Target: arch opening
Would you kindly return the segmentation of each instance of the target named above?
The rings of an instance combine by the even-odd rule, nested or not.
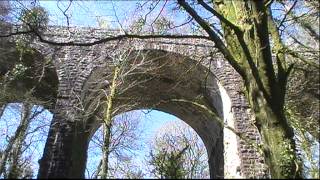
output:
[[[112,127],[111,147],[111,151],[109,155],[109,168],[108,177],[113,178],[160,178],[160,175],[152,171],[154,167],[149,164],[153,161],[149,153],[157,151],[164,151],[168,153],[172,152],[177,153],[181,152],[184,147],[189,146],[181,158],[183,161],[181,168],[183,172],[182,174],[184,178],[190,178],[205,179],[210,178],[209,172],[208,157],[205,145],[195,130],[176,116],[160,111],[148,109],[142,110],[134,110],[117,115],[114,119],[115,123]],[[97,178],[97,169],[101,162],[102,152],[101,147],[103,142],[102,127],[100,127],[94,134],[90,142],[88,150],[88,157],[86,171],[86,178]],[[129,129],[123,129],[123,126],[127,127]]]
[[[180,54],[157,50],[144,50],[131,52],[126,56],[128,65],[124,67],[123,72],[131,72],[122,78],[123,82],[118,88],[118,92],[119,96],[115,99],[114,104],[116,111],[114,115],[132,110],[143,109],[153,109],[168,113],[180,118],[197,132],[203,141],[206,147],[209,159],[210,173],[211,178],[224,178],[223,133],[223,110],[223,106],[217,79],[211,71],[202,64]],[[114,67],[109,62],[93,71],[83,87],[83,91],[81,96],[86,112],[91,112],[89,116],[85,119],[85,126],[91,137],[100,125],[104,107],[102,102],[109,90],[112,78]]]

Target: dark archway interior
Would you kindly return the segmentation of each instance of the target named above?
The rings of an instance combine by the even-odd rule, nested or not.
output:
[[[0,80],[4,85],[2,90],[8,93],[13,92],[14,96],[1,96],[6,99],[2,100],[7,103],[19,101],[23,101],[27,97],[26,94],[31,93],[32,97],[36,98],[36,99],[41,102],[37,102],[49,109],[53,109],[57,98],[58,88],[58,84],[59,82],[56,70],[53,64],[49,59],[45,59],[43,55],[39,52],[29,47],[18,47],[15,43],[5,39],[0,43],[0,49],[5,49],[6,51],[0,58]]]
[[[170,53],[163,51],[146,50],[132,52],[127,56],[128,62],[124,68],[123,74],[128,73],[119,80],[118,95],[115,101],[115,107],[114,115],[137,109],[156,109],[176,116],[192,127],[199,135],[206,146],[209,162],[210,174],[211,178],[223,178],[224,169],[223,148],[223,129],[216,118],[206,110],[189,102],[193,102],[203,105],[223,119],[223,113],[222,102],[216,79],[212,73],[198,62],[178,54]],[[82,100],[86,108],[86,112],[90,112],[85,121],[86,130],[90,132],[89,136],[93,135],[101,123],[101,115],[103,111],[102,103],[112,78],[113,66],[107,65],[95,69],[90,76],[83,88]]]

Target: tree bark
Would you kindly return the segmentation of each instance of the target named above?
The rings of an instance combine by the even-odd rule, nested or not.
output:
[[[286,69],[283,61],[274,65],[271,53],[268,26],[268,17],[267,10],[262,1],[217,1],[215,4],[219,13],[229,21],[228,23],[222,22],[222,27],[224,31],[224,35],[228,49],[244,71],[246,73],[241,75],[246,85],[244,85],[247,98],[254,112],[256,120],[256,124],[262,136],[264,154],[266,162],[270,170],[272,178],[294,178],[300,176],[296,163],[297,159],[295,153],[295,144],[293,138],[293,131],[284,114],[284,103],[286,83],[286,79],[290,72],[290,68]],[[274,67],[277,64],[278,73],[276,73]]]
[[[249,91],[249,98],[252,103],[251,105],[253,109],[255,116],[255,123],[258,129],[261,134],[263,143],[263,150],[266,162],[268,166],[272,178],[295,178],[300,176],[299,171],[300,170],[297,161],[295,153],[295,144],[293,140],[293,133],[292,129],[288,123],[284,114],[283,110],[274,111],[266,102],[258,88],[251,87]]]
[[[110,137],[110,133],[111,127],[110,125],[104,124],[104,136],[103,151],[102,163],[100,169],[101,167],[101,173],[100,178],[103,179],[107,179],[108,177],[108,173],[109,165],[108,167],[109,153]]]

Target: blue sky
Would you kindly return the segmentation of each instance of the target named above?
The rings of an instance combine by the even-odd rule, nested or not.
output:
[[[72,1],[72,4],[68,1],[40,1],[40,5],[45,8],[48,12],[50,21],[49,22],[50,25],[61,25],[65,26],[69,23],[70,26],[87,27],[99,27],[100,22],[103,21],[107,23],[107,28],[115,28],[119,29],[122,25],[125,29],[125,27],[131,24],[136,20],[141,17],[145,18],[145,14],[148,14],[147,19],[147,24],[152,22],[154,18],[158,16],[161,11],[166,17],[177,24],[179,24],[185,21],[186,17],[182,12],[177,10],[173,11],[172,10],[176,5],[174,1],[160,1],[155,7],[153,11],[149,15],[148,11],[150,3],[144,6],[144,8],[138,8],[146,1],[123,1],[119,0],[97,1],[81,1]],[[66,14],[69,18],[69,22],[67,22]],[[164,9],[161,8],[166,5]],[[65,11],[65,14],[62,12]]]
[[[66,13],[70,18],[70,26],[97,26],[98,18],[102,18],[110,21],[114,21],[113,16],[114,16],[112,4],[106,1],[73,1]],[[55,1],[40,1],[40,5],[46,8],[49,12],[49,16],[51,19],[50,24],[59,25],[66,25],[66,19],[62,11],[66,10],[69,5],[69,1],[61,1],[58,3]],[[123,13],[123,9],[119,8],[122,6],[117,6],[117,4],[122,4],[126,2],[120,2],[115,3],[116,8]],[[129,3],[124,7],[132,7],[136,5],[133,1]]]
[[[110,24],[118,24],[117,21],[123,24],[129,19],[127,18],[132,16],[137,5],[143,1],[74,1],[70,5],[69,1],[62,1],[58,2],[54,1],[40,1],[40,5],[48,10],[49,16],[51,20],[49,24],[60,25],[67,25],[65,16],[62,11],[67,10],[66,13],[70,18],[70,22],[71,26],[87,26],[94,27],[98,26],[98,19],[108,20]],[[71,6],[68,8],[69,5]],[[117,20],[116,15],[118,18]]]

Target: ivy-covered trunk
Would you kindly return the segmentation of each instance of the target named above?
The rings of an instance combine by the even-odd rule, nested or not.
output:
[[[103,152],[103,156],[101,168],[101,176],[100,174],[101,179],[105,179],[107,178],[108,170],[108,163],[109,149],[110,143],[112,122],[113,108],[114,99],[116,98],[117,92],[116,93],[117,87],[117,80],[119,75],[120,69],[119,65],[118,67],[117,65],[114,70],[114,72],[112,82],[110,88],[110,92],[108,96],[107,95],[107,100],[106,109],[103,117],[104,125],[104,141],[102,150]]]
[[[251,86],[246,88],[247,96],[250,101],[250,103],[255,115],[255,123],[262,137],[263,144],[262,148],[265,158],[267,164],[272,178],[293,178],[300,177],[300,173],[299,164],[296,158],[295,149],[295,144],[293,138],[293,131],[286,119],[283,109],[275,109],[267,103],[260,90]],[[275,105],[279,100],[274,100]]]
[[[280,46],[276,48],[277,52],[275,60],[273,60],[269,35],[269,30],[268,15],[269,6],[273,1],[248,1],[230,0],[226,1],[222,0],[212,0],[208,2],[201,0],[197,1],[200,6],[215,17],[220,21],[221,27],[214,27],[214,24],[209,24],[206,19],[199,14],[195,8],[190,6],[185,0],[178,0],[178,2],[184,9],[207,33],[210,39],[215,43],[215,47],[223,54],[225,58],[239,74],[243,78],[245,90],[243,90],[254,112],[258,129],[262,135],[263,147],[266,161],[271,173],[271,178],[297,178],[301,175],[295,172],[301,170],[296,164],[297,157],[294,152],[295,146],[293,138],[293,131],[286,119],[283,111],[284,107],[287,79],[293,66],[286,67],[285,56],[283,56],[279,50]],[[279,45],[279,41],[273,41],[273,45]],[[221,34],[216,32],[222,30]]]
[[[253,109],[256,120],[256,124],[262,136],[264,156],[272,178],[293,178],[300,177],[296,154],[295,153],[295,144],[293,138],[293,131],[284,114],[284,104],[287,79],[292,67],[286,67],[285,57],[279,53],[274,61],[272,57],[269,36],[270,17],[268,20],[268,10],[263,1],[236,1],[216,1],[215,4],[217,10],[225,19],[221,21],[222,28],[224,32],[227,48],[236,62],[239,66],[235,68],[241,75],[245,83],[245,91],[247,99]],[[279,42],[275,42],[274,45],[278,45]],[[225,57],[230,61],[229,57]]]

